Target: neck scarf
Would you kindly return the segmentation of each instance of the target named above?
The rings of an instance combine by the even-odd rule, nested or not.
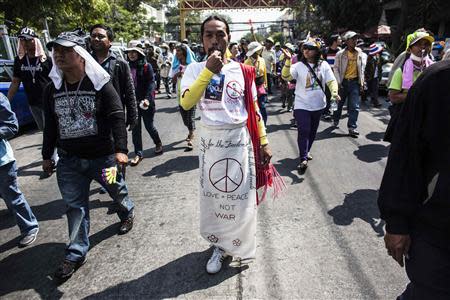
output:
[[[41,42],[38,38],[34,38],[35,48],[35,50],[34,57],[38,57],[42,63],[43,62],[46,61],[47,57],[44,50]],[[27,54],[25,48],[25,41],[19,38],[18,40],[17,51],[19,59],[21,59]]]
[[[85,49],[80,46],[75,46],[74,49],[85,61],[85,72],[88,78],[90,79],[94,86],[95,90],[99,91],[105,84],[109,82],[110,76],[103,68]],[[62,85],[63,81],[63,72],[56,66],[55,62],[49,74],[50,78],[55,85],[56,89],[60,89]],[[51,55],[53,56],[53,51]],[[54,62],[54,58],[52,56]]]
[[[408,58],[405,62],[403,67],[402,78],[402,89],[406,89],[409,90],[414,82],[414,70],[418,70],[422,71],[433,63],[433,61],[426,55],[423,59],[420,67],[416,66],[411,58]]]

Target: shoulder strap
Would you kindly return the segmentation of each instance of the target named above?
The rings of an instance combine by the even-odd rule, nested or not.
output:
[[[323,92],[326,94],[323,86],[321,81],[316,74],[313,69],[309,64],[310,63],[306,63],[306,64],[302,61],[303,64],[307,65],[306,66],[313,75],[315,79],[318,83]]]

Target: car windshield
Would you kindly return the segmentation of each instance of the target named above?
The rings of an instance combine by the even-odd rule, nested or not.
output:
[[[0,82],[11,82],[12,78],[12,65],[2,62],[1,64],[0,62]]]

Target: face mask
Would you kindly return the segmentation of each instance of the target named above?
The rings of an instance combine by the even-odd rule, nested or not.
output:
[[[423,57],[421,57],[417,56],[412,53],[411,53],[410,57],[413,61],[421,63],[423,59]],[[424,57],[425,53],[424,51],[422,55],[423,55]]]

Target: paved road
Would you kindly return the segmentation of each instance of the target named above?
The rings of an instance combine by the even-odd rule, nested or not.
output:
[[[383,227],[376,204],[377,192],[386,161],[389,146],[381,141],[387,122],[386,109],[371,109],[363,105],[359,120],[361,135],[357,140],[346,135],[346,121],[341,122],[341,129],[332,130],[329,123],[322,122],[312,153],[315,157],[305,175],[299,175],[295,169],[297,163],[296,129],[289,126],[290,114],[282,110],[279,102],[274,99],[268,106],[269,113],[268,132],[274,155],[274,162],[289,187],[283,199],[265,202],[259,207],[257,260],[248,267],[228,267],[216,276],[207,275],[204,268],[211,251],[198,232],[197,150],[185,153],[184,140],[187,133],[183,126],[175,101],[161,98],[157,100],[156,124],[164,143],[164,155],[154,156],[154,144],[145,136],[146,158],[139,166],[128,170],[127,177],[130,193],[136,204],[136,225],[132,232],[124,236],[117,236],[118,218],[106,213],[111,202],[108,196],[98,194],[98,184],[92,184],[91,203],[91,247],[87,263],[65,284],[56,287],[51,276],[63,257],[64,246],[67,241],[67,222],[64,214],[65,208],[58,190],[55,176],[45,179],[40,178],[40,155],[42,135],[38,132],[29,131],[11,141],[19,164],[19,183],[40,222],[40,233],[37,241],[30,248],[20,249],[16,247],[18,230],[2,202],[0,207],[0,297],[11,299],[54,298],[138,298],[153,299],[178,297],[190,299],[395,299],[407,282],[403,270],[387,257],[383,244]]]

